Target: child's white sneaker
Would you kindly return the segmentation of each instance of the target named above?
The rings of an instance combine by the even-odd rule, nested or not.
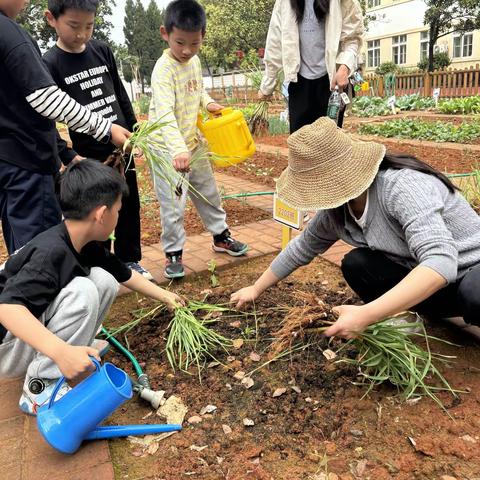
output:
[[[25,381],[22,394],[19,401],[19,408],[25,413],[29,415],[36,416],[38,408],[48,403],[50,399],[58,379],[51,380],[36,378],[30,378],[27,383],[27,378]],[[71,388],[67,383],[63,383],[56,396],[56,400],[64,396]]]

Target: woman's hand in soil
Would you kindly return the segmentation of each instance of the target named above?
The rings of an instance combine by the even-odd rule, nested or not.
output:
[[[348,84],[348,78],[350,73],[349,68],[345,65],[340,65],[335,75],[335,77],[333,83],[333,88],[338,85],[339,89],[342,90],[346,88]]]
[[[250,286],[245,287],[232,294],[230,298],[230,303],[235,304],[235,308],[239,309],[243,307],[246,303],[254,302],[260,295],[254,284]]]
[[[334,336],[349,339],[354,338],[361,334],[369,324],[373,323],[371,316],[367,315],[363,307],[365,306],[344,305],[336,307],[331,310],[339,316],[336,322],[323,333],[327,336]]]
[[[115,146],[119,147],[123,147],[124,144],[132,134],[128,130],[121,126],[116,124],[112,124],[111,131],[110,130],[111,137],[111,141]]]
[[[54,360],[61,372],[71,384],[76,384],[88,375],[91,372],[96,369],[90,357],[90,356],[95,358],[99,361],[101,361],[98,350],[92,347],[82,346],[73,346],[66,343]]]
[[[191,155],[189,152],[185,152],[176,156],[173,160],[173,165],[175,169],[179,172],[188,172],[190,168],[190,165]]]

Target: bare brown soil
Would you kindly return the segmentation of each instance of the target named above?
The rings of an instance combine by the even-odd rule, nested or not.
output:
[[[329,306],[357,301],[343,282],[337,267],[321,259],[317,260],[265,294],[257,304],[257,317],[237,318],[220,317],[214,329],[233,339],[242,339],[244,344],[228,353],[216,352],[221,364],[204,370],[201,384],[193,368],[190,374],[172,371],[163,352],[169,316],[161,316],[138,325],[128,336],[130,346],[150,377],[153,387],[178,396],[188,407],[186,419],[197,415],[202,421],[196,424],[185,423],[183,431],[159,442],[159,449],[150,455],[126,440],[117,440],[110,443],[117,479],[177,479],[189,477],[208,480],[272,479],[276,480],[309,479],[434,480],[448,474],[459,480],[480,478],[478,451],[480,419],[479,347],[459,331],[439,323],[428,324],[428,333],[460,344],[462,348],[434,343],[435,352],[459,356],[451,368],[439,367],[454,387],[467,391],[456,399],[447,395],[440,395],[453,421],[432,401],[425,399],[409,404],[400,401],[392,387],[386,384],[363,399],[365,388],[351,385],[357,378],[351,367],[327,361],[322,352],[325,348],[338,349],[338,340],[330,343],[320,337],[309,337],[311,346],[301,353],[292,353],[252,373],[253,386],[247,390],[234,376],[238,371],[249,372],[261,365],[270,357],[272,335],[279,330],[285,313],[277,307],[302,305],[300,291],[316,295]],[[270,261],[270,257],[256,260],[219,273],[220,285],[210,297],[210,302],[226,302],[231,292],[252,282]],[[162,423],[161,418],[153,415],[141,420],[152,411],[142,400],[133,399],[113,416],[110,423]],[[118,300],[110,316],[110,325],[119,325],[131,319],[129,311],[137,307],[136,297],[132,295]],[[177,291],[191,298],[201,298],[200,291],[209,288],[209,276],[199,276],[176,285]],[[111,352],[107,358],[132,373],[131,365],[120,355]],[[206,404],[217,407],[213,413],[200,415]],[[273,397],[277,388],[286,388],[282,395]],[[244,426],[244,418],[253,419],[254,425]]]

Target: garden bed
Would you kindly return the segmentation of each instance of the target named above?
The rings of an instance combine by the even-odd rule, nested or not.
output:
[[[321,350],[327,348],[336,349],[340,343],[315,337],[310,338],[313,345],[301,353],[291,354],[260,369],[251,375],[254,385],[247,389],[235,375],[240,371],[249,372],[269,359],[271,337],[278,329],[283,316],[275,307],[301,304],[299,291],[316,295],[329,306],[357,301],[340,278],[338,267],[317,258],[313,263],[266,293],[257,304],[258,317],[232,318],[220,317],[214,329],[227,336],[240,341],[230,353],[216,352],[221,363],[204,370],[200,384],[194,368],[190,374],[172,371],[165,357],[165,332],[170,316],[162,316],[140,323],[128,336],[131,348],[149,374],[153,387],[178,396],[188,408],[186,419],[199,416],[202,422],[194,424],[185,423],[183,431],[156,444],[148,450],[124,440],[114,440],[110,445],[117,479],[134,478],[175,480],[189,477],[208,480],[225,479],[358,479],[433,479],[448,475],[461,479],[472,479],[480,475],[480,462],[478,458],[480,385],[478,346],[455,330],[438,324],[428,326],[429,333],[462,344],[462,348],[436,343],[431,347],[437,352],[459,356],[452,368],[440,368],[454,387],[469,390],[455,401],[448,395],[440,395],[454,422],[430,400],[400,403],[392,386],[385,385],[363,398],[365,389],[351,384],[356,378],[353,368],[327,361]],[[226,302],[231,292],[252,282],[270,261],[271,256],[219,272],[220,285],[209,298],[210,302]],[[150,414],[151,408],[134,398],[113,416],[110,423],[162,423],[160,418]],[[138,307],[136,296],[130,295],[117,300],[110,315],[109,327],[130,321],[129,311]],[[205,275],[179,283],[177,291],[189,297],[201,298],[200,292],[209,288],[209,277]],[[106,358],[133,373],[130,364],[112,351]],[[212,413],[200,413],[208,404],[217,407]],[[244,418],[252,419],[254,426],[244,426]],[[286,389],[280,396],[272,396],[277,389]]]
[[[266,153],[257,151],[251,158],[239,164],[228,167],[228,170],[223,169],[219,169],[222,173],[226,173],[233,177],[240,177],[255,183],[261,184],[273,189],[275,185],[275,181],[280,175],[287,165],[287,158],[279,153]],[[261,137],[264,138],[277,138],[275,137]]]
[[[359,135],[360,139],[368,141],[374,141],[385,145],[389,153],[398,153],[411,154],[428,163],[440,171],[448,173],[470,173],[473,169],[478,168],[479,158],[478,146],[474,149],[471,145],[463,144],[445,144],[407,139],[386,138],[372,135],[368,136]],[[256,143],[283,147],[287,147],[286,141],[289,136],[276,136],[274,137],[263,137]],[[285,155],[275,159],[275,168],[280,170],[288,165],[288,161]],[[267,169],[273,165],[273,160],[269,157],[261,157],[256,163],[261,164],[263,168]],[[244,177],[244,172],[238,171],[238,175]],[[273,154],[261,154],[259,155],[271,155]]]

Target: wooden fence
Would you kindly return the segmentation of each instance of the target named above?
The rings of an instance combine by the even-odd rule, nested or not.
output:
[[[440,97],[460,97],[476,95],[480,95],[480,64],[463,69],[448,69],[431,72],[415,71],[395,75],[395,94],[398,96],[417,93],[423,96],[432,96],[434,89],[440,88]],[[204,84],[209,94],[217,101],[223,101],[228,98],[235,102],[246,103],[256,101],[258,91],[252,87],[250,82],[243,72],[237,71],[211,77]],[[365,77],[371,86],[368,92],[358,92],[359,95],[376,96],[384,96],[390,93],[386,90],[384,77],[374,74],[370,74]],[[282,96],[276,93],[275,100],[282,103]]]
[[[432,96],[434,88],[440,88],[441,97],[462,97],[467,96],[480,95],[480,64],[469,68],[461,69],[448,69],[431,72],[425,72],[419,71],[395,75],[395,93],[397,96],[418,93],[422,96]],[[379,96],[383,96],[387,94],[384,77],[374,74],[365,76],[370,85],[371,89],[367,92],[359,92],[360,95]]]

